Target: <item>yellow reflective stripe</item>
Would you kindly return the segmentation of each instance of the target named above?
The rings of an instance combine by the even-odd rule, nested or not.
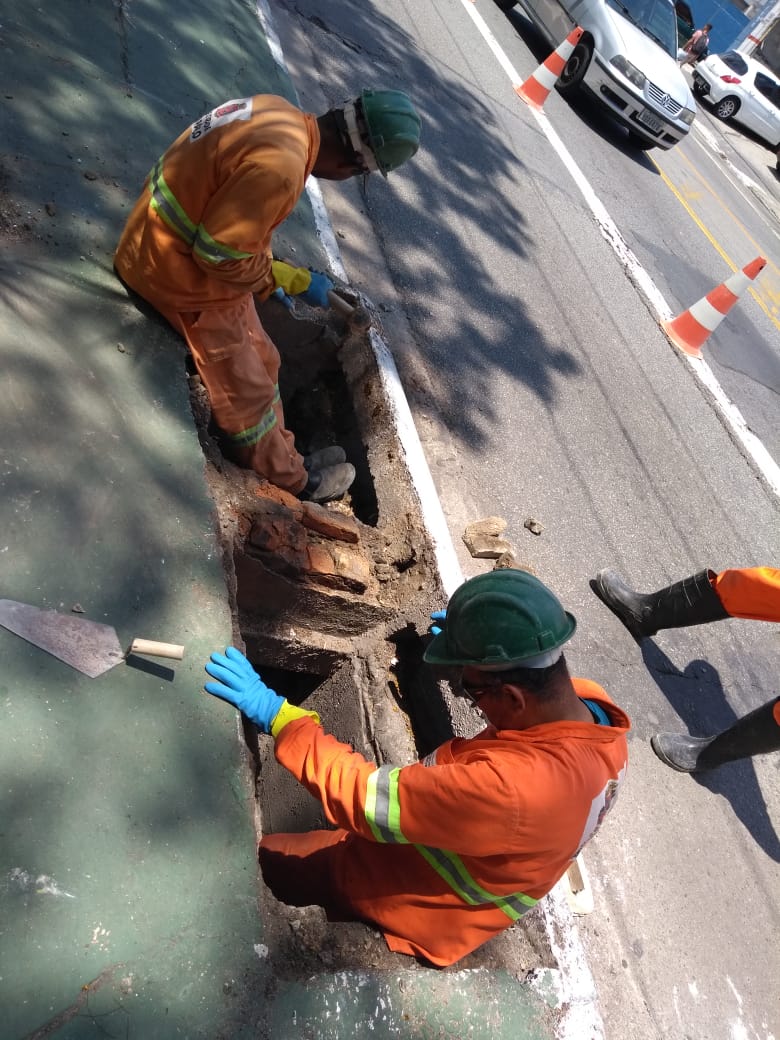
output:
[[[370,775],[367,782],[367,794],[364,814],[376,840],[383,843],[409,843],[402,832],[400,822],[400,806],[398,790],[400,767],[383,766]]]
[[[377,794],[377,784],[379,772],[378,770],[368,776],[364,813],[365,817],[376,841],[382,843],[386,841],[375,822]]]
[[[472,878],[459,856],[447,850],[421,845],[414,845],[417,850],[449,887],[467,903],[475,906],[493,904],[511,920],[516,921],[531,908],[539,901],[520,892],[503,896],[490,893]]]
[[[500,896],[490,892],[484,888],[472,877],[459,856],[448,850],[415,843],[417,851],[455,893],[469,905],[477,906],[494,905],[514,922],[539,901],[520,892]],[[382,766],[368,776],[364,813],[367,822],[376,841],[383,843],[410,843],[401,830],[401,813],[399,793],[400,767]]]
[[[237,250],[214,239],[202,225],[196,225],[178,201],[163,176],[163,156],[154,166],[149,176],[149,188],[151,195],[151,207],[171,229],[191,247],[194,253],[208,262],[216,264],[226,261],[250,258],[254,254]]]
[[[274,396],[272,400],[272,405],[278,403],[280,400],[280,394],[278,382],[275,386],[275,392]]]
[[[237,433],[228,435],[229,440],[238,446],[250,446],[256,444],[276,426],[277,422],[276,414],[273,408],[269,408],[258,423],[251,427]]]
[[[254,254],[236,250],[212,238],[202,224],[198,227],[192,251],[206,261],[217,264],[225,261],[247,259]]]
[[[149,188],[152,196],[151,205],[167,225],[186,242],[191,246],[194,242],[197,230],[196,226],[180,205],[165,181],[162,171],[163,158],[159,158],[149,175]]]

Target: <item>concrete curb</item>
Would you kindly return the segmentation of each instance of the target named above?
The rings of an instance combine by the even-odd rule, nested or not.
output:
[[[565,876],[542,903],[541,908],[546,934],[558,966],[548,973],[561,1011],[555,1032],[559,1040],[601,1040],[604,1036],[603,1023],[598,1009],[595,981],[588,966],[584,948],[567,900]],[[424,524],[434,547],[441,583],[448,596],[465,580],[446,520],[392,353],[383,337],[372,327],[369,337],[394,425],[396,436],[404,451],[404,460],[412,487],[420,503]],[[348,279],[329,217],[318,186],[310,180],[307,189],[314,213],[317,231],[334,274],[348,283]],[[266,0],[257,0],[258,16],[275,60],[286,77],[289,73]]]

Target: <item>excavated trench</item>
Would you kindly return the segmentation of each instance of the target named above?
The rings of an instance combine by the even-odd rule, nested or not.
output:
[[[207,473],[216,505],[234,622],[234,635],[266,682],[289,700],[318,712],[327,730],[373,761],[407,764],[453,735],[453,702],[446,685],[421,662],[431,610],[445,603],[432,548],[410,481],[367,332],[367,320],[378,321],[361,305],[350,320],[332,313],[328,324],[292,315],[274,300],[261,307],[261,321],[282,353],[280,388],[288,425],[302,454],[330,444],[342,444],[358,475],[347,499],[324,507],[302,502],[225,460],[208,431],[208,403],[196,377],[191,381],[193,406],[207,462]],[[319,908],[293,908],[277,902],[259,879],[259,908],[266,943],[281,978],[334,969],[399,968],[378,934],[360,924],[328,924]],[[257,834],[328,827],[319,804],[275,761],[271,739],[245,723],[247,761],[255,789]],[[522,933],[516,928],[487,944],[460,965],[501,967],[522,975],[545,963],[543,929],[531,913],[524,919]]]

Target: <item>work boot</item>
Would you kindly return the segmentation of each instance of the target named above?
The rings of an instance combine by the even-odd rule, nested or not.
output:
[[[732,727],[713,737],[707,738],[694,737],[684,734],[658,733],[651,738],[651,745],[655,753],[665,764],[678,771],[690,773],[708,771],[728,762],[780,750],[780,698],[776,698],[738,720]]]
[[[346,462],[346,455],[343,449],[339,446],[333,445],[315,451],[308,455],[303,456],[303,464],[307,472],[313,470],[320,470],[331,466],[335,466]]]
[[[638,593],[632,589],[613,570],[601,570],[590,583],[592,590],[618,618],[637,641],[656,634],[657,630],[701,624],[729,617],[708,578],[716,572],[704,570],[675,584],[649,594]]]
[[[299,497],[305,500],[321,503],[341,498],[348,490],[354,481],[356,474],[354,466],[348,463],[342,463],[321,469],[309,471],[307,483]]]

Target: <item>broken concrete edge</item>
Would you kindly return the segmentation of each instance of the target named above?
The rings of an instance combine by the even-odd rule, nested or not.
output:
[[[327,506],[316,509],[223,460],[213,442],[207,466],[220,520],[220,535],[237,639],[244,641],[250,659],[273,662],[284,669],[327,676],[347,663],[358,698],[359,716],[348,738],[379,762],[407,763],[420,757],[419,735],[409,720],[399,685],[404,686],[409,701],[415,697],[398,671],[390,641],[400,645],[404,628],[420,654],[430,608],[446,602],[439,570],[439,556],[433,553],[424,515],[417,479],[408,463],[410,442],[418,467],[425,466],[428,492],[434,485],[397,374],[393,381],[394,399],[387,397],[380,362],[373,348],[380,335],[374,328],[368,337],[349,331],[337,350],[355,406],[356,419],[366,443],[371,473],[378,478],[379,522],[372,528]],[[281,517],[287,525],[299,525],[299,537],[320,536],[319,528],[352,539],[345,547],[360,546],[374,566],[386,543],[405,562],[403,568],[394,568],[387,598],[367,578],[361,590],[316,587],[305,567],[286,575],[268,566],[274,549],[265,528],[260,539],[263,558],[256,558],[258,516],[274,523]],[[544,968],[558,996],[557,1036],[600,1036],[593,985],[566,901],[548,899],[541,904],[540,917],[558,968]],[[440,718],[419,727],[429,733],[440,730],[435,746],[454,732],[468,736],[478,724],[442,683],[438,689],[448,719],[445,733]],[[257,734],[243,733],[251,783],[257,784],[263,759],[270,751],[257,745]],[[511,964],[520,935],[507,933],[504,943],[485,952],[491,963]],[[254,801],[256,834],[262,835],[267,828],[259,798]],[[405,407],[405,444],[396,421],[399,393]],[[336,938],[328,948],[327,957],[345,957]],[[385,373],[389,351],[382,339]],[[408,541],[417,539],[416,552],[409,552]],[[311,514],[318,518],[313,526],[304,522]],[[451,580],[463,577],[451,566]],[[202,428],[201,443],[211,443]],[[451,556],[456,552],[446,531]]]
[[[435,556],[437,578],[446,601],[464,579],[449,529],[392,354],[378,330],[372,327],[368,333],[396,439],[401,447],[404,466],[420,507],[422,521]],[[558,965],[557,999],[561,1012],[556,1030],[559,1040],[601,1040],[604,1036],[603,1022],[599,1013],[595,982],[588,966],[584,948],[567,902],[562,879],[540,905],[548,942]],[[310,178],[306,190],[313,211],[317,233],[328,257],[331,271],[347,285],[349,280],[341,258],[336,238],[316,180]],[[256,12],[274,60],[283,76],[290,82],[293,94],[297,97],[273,22],[268,0],[255,0]],[[450,709],[454,699],[442,688],[442,695]],[[227,566],[231,561],[223,544],[223,555]],[[262,833],[259,813],[256,833]],[[234,611],[234,625],[239,617]],[[226,567],[227,576],[233,567]]]

